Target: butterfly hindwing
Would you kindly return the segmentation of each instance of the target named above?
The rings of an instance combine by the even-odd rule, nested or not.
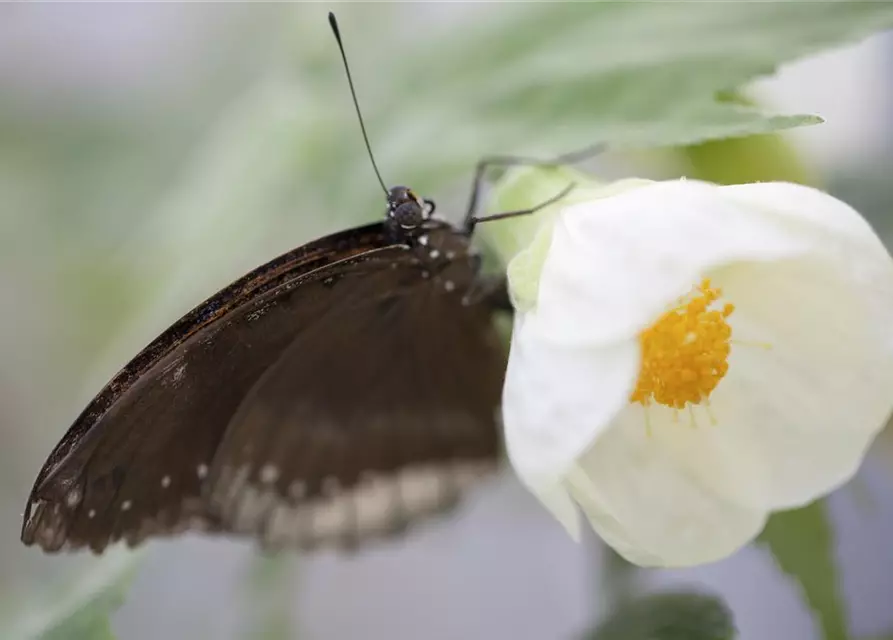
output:
[[[496,418],[506,354],[492,327],[492,308],[465,297],[476,278],[472,264],[452,264],[447,271],[420,276],[425,264],[405,262],[369,276],[363,282],[344,280],[335,302],[310,325],[255,384],[231,420],[214,462],[209,490],[211,503],[226,529],[258,535],[267,545],[309,547],[321,544],[352,545],[368,537],[378,537],[403,529],[410,521],[451,508],[463,489],[496,466],[500,442]],[[335,334],[337,349],[329,343]]]

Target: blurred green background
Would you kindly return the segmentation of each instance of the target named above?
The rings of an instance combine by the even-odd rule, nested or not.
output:
[[[484,153],[525,153],[547,157],[609,138],[635,145],[684,143],[721,133],[769,131],[789,121],[764,121],[745,112],[724,117],[708,102],[682,99],[735,88],[784,59],[802,56],[836,37],[833,28],[815,27],[799,45],[772,52],[792,20],[783,9],[708,2],[695,10],[681,3],[626,10],[619,2],[588,6],[419,3],[311,5],[263,4],[0,4],[0,506],[0,637],[40,626],[41,614],[122,570],[130,555],[47,557],[18,543],[22,507],[34,476],[52,445],[99,388],[144,344],[199,301],[254,266],[321,234],[380,217],[384,205],[365,153],[325,13],[337,10],[375,153],[387,182],[411,184],[460,216],[474,161]],[[151,544],[112,627],[121,638],[503,638],[539,640],[578,637],[620,592],[596,540],[577,547],[508,474],[480,490],[453,521],[352,559],[325,554],[291,563],[258,559],[249,543],[188,538]],[[773,137],[606,155],[591,166],[605,177],[703,175],[718,179],[790,178],[792,148],[807,177],[863,211],[887,239],[893,237],[891,167],[892,39],[882,34],[785,66],[779,75],[746,85],[747,95],[782,113],[819,113],[827,122]],[[892,628],[893,515],[885,440],[858,481],[831,499],[842,585],[854,637],[879,636]],[[723,594],[737,618],[741,638],[801,640],[820,636],[796,589],[757,549],[747,549],[727,561],[695,570],[638,574],[643,589],[695,583]],[[890,25],[881,18],[838,30],[845,41]],[[661,66],[663,51],[673,45],[679,56]]]

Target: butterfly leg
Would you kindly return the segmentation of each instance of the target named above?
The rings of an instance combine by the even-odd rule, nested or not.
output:
[[[561,155],[551,160],[546,160],[526,157],[504,156],[491,156],[483,158],[477,163],[473,180],[471,193],[464,221],[463,227],[469,234],[474,226],[482,188],[487,170],[494,167],[531,166],[540,166],[547,167],[574,164],[597,155],[605,150],[606,145],[596,144],[576,151]]]

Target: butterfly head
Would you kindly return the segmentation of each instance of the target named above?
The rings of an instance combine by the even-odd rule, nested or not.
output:
[[[387,198],[388,205],[387,214],[388,219],[394,221],[401,229],[409,231],[417,228],[430,218],[435,206],[433,201],[420,198],[412,189],[402,186],[396,186],[389,190]]]

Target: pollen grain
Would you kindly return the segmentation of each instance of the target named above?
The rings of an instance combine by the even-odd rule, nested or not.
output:
[[[677,410],[706,401],[728,371],[728,360],[732,330],[727,320],[734,311],[734,305],[727,303],[720,307],[716,304],[721,296],[721,290],[711,286],[709,279],[705,279],[689,295],[659,317],[657,321],[639,335],[642,357],[640,373],[630,401],[645,406],[657,403]]]

